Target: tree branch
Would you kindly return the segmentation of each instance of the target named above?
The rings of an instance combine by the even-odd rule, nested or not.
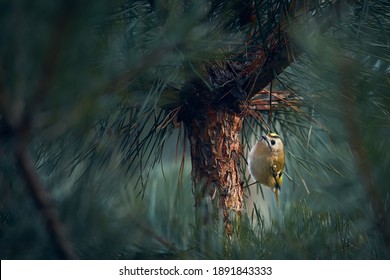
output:
[[[269,37],[268,41],[271,45],[268,55],[264,56],[264,51],[260,50],[258,57],[261,61],[255,59],[252,64],[248,66],[244,72],[251,73],[251,78],[247,83],[246,88],[250,98],[258,92],[263,89],[278,75],[293,62],[293,58],[299,56],[304,51],[303,48],[294,43],[288,32],[289,27],[293,23],[286,21],[280,22],[280,30],[277,39],[275,34]],[[340,19],[340,15],[346,6],[347,0],[335,0],[331,5],[324,13],[313,20],[310,24],[319,27],[319,33],[322,33],[326,31]],[[287,14],[294,16],[295,15],[300,15],[296,18],[303,18],[305,11],[305,7],[300,8],[294,12],[291,10],[295,9],[294,1],[293,1]],[[351,0],[350,4],[356,2],[356,0]]]
[[[357,106],[354,91],[351,87],[354,83],[352,76],[355,71],[355,68],[351,62],[345,61],[341,66],[340,73],[342,73],[341,100],[341,104],[344,121],[348,137],[348,141],[353,152],[358,173],[360,176],[362,185],[365,189],[369,201],[375,215],[376,224],[383,237],[386,246],[390,250],[390,222],[386,210],[384,202],[380,195],[378,187],[375,182],[367,151],[365,150],[360,131],[357,121],[359,117],[356,108]]]
[[[61,223],[57,212],[50,195],[47,191],[40,177],[34,167],[34,163],[29,154],[27,147],[28,127],[22,127],[17,135],[18,141],[16,155],[17,161],[20,167],[23,177],[35,203],[45,219],[49,233],[55,242],[57,250],[61,258],[66,259],[76,259],[78,258],[71,243],[65,233]]]
[[[60,257],[66,259],[78,259],[71,243],[66,235],[50,195],[47,191],[42,180],[34,167],[34,162],[28,151],[28,145],[33,118],[43,101],[53,83],[55,76],[55,72],[63,43],[67,32],[67,28],[71,22],[76,6],[76,0],[63,1],[51,33],[46,54],[41,67],[41,77],[31,99],[27,102],[28,106],[14,119],[7,115],[2,116],[7,126],[15,137],[17,142],[16,153],[16,158],[24,180],[29,190],[34,201],[45,220],[48,231],[54,242],[57,250]]]

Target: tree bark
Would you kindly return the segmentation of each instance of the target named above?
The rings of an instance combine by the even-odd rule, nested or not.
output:
[[[197,222],[206,225],[222,219],[225,233],[231,236],[233,232],[232,216],[239,216],[243,208],[243,188],[240,179],[240,156],[242,151],[242,147],[239,136],[242,126],[242,117],[239,112],[234,112],[226,108],[208,108],[202,114],[198,114],[196,118],[191,119],[186,125],[191,148],[192,173],[193,181],[193,191],[195,198],[195,204],[197,215]]]

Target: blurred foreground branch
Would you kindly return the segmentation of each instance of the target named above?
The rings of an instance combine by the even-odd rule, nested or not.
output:
[[[57,212],[50,195],[46,190],[44,184],[34,168],[33,161],[30,156],[27,149],[27,144],[25,140],[26,133],[22,130],[18,136],[19,138],[16,155],[18,163],[24,179],[31,193],[33,199],[39,210],[41,210],[43,216],[46,221],[47,227],[50,234],[55,243],[58,252],[61,258],[66,259],[78,259],[71,243],[67,237],[61,223]]]
[[[36,114],[48,94],[56,77],[55,76],[57,66],[62,47],[68,33],[68,28],[72,21],[74,13],[76,9],[76,1],[62,1],[59,11],[59,13],[53,23],[44,57],[41,62],[40,73],[40,78],[30,100],[15,99],[15,103],[19,103],[20,110],[6,110],[10,105],[6,103],[11,99],[11,94],[4,85],[5,79],[1,76],[0,91],[0,118],[6,133],[0,137],[14,137],[16,144],[16,160],[22,174],[22,178],[25,182],[31,194],[32,199],[41,213],[45,221],[49,234],[53,240],[60,258],[67,259],[78,259],[71,243],[66,234],[53,201],[42,180],[36,170],[34,162],[29,153],[28,148],[29,141]],[[23,97],[24,91],[17,94]]]
[[[378,186],[376,185],[367,153],[364,147],[364,144],[360,135],[358,120],[358,115],[356,111],[357,106],[354,91],[351,87],[353,87],[354,81],[353,82],[354,65],[349,61],[344,61],[341,67],[340,73],[344,73],[342,79],[341,94],[342,106],[344,114],[344,119],[348,141],[354,154],[358,171],[372,208],[376,219],[376,224],[383,237],[386,247],[390,250],[390,225],[383,199],[381,197]]]

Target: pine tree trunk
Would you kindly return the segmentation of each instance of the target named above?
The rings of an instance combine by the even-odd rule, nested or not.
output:
[[[195,198],[195,204],[197,216],[197,222],[205,226],[211,226],[216,222],[223,221],[225,235],[231,236],[233,232],[233,220],[239,220],[240,214],[243,207],[243,188],[240,179],[240,159],[242,148],[239,135],[242,125],[242,117],[239,112],[234,112],[226,108],[208,108],[194,118],[190,119],[186,124],[191,148],[193,191]]]

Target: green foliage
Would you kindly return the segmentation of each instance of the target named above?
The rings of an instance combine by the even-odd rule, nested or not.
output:
[[[322,26],[291,24],[290,35],[303,52],[273,83],[273,90],[289,92],[288,105],[257,111],[265,121],[249,116],[245,119],[242,134],[243,158],[257,137],[269,127],[279,133],[285,141],[287,162],[280,207],[276,208],[271,191],[251,184],[244,159],[241,164],[242,176],[247,193],[247,209],[231,240],[227,241],[218,229],[210,228],[207,243],[198,243],[196,226],[190,162],[186,132],[176,124],[178,111],[186,100],[185,86],[197,78],[208,87],[218,87],[207,75],[207,67],[228,61],[251,60],[247,52],[259,46],[267,53],[270,47],[266,41],[281,21],[289,1],[254,1],[258,20],[253,26],[242,18],[251,1],[94,1],[93,5],[78,1],[0,1],[0,153],[0,259],[54,259],[60,257],[48,232],[42,211],[36,204],[18,164],[16,155],[21,136],[12,128],[27,119],[31,130],[26,138],[34,166],[53,200],[63,226],[79,257],[85,259],[381,259],[390,257],[383,234],[377,226],[377,209],[368,195],[366,177],[371,178],[387,216],[389,212],[389,173],[390,155],[387,144],[390,135],[389,114],[389,8],[384,1],[356,1],[327,32],[319,32]],[[344,109],[353,107],[352,125],[358,126],[358,137],[352,139]],[[305,1],[317,14],[322,14],[332,1]],[[362,153],[356,147],[362,147],[367,168],[362,173],[358,160]],[[245,42],[250,31],[256,34],[250,44]],[[345,60],[349,65],[351,71],[345,71]]]

